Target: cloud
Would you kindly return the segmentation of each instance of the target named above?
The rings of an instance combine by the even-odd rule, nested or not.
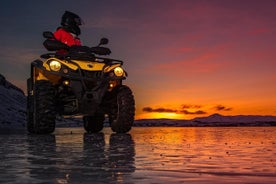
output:
[[[201,105],[194,105],[188,104],[184,104],[180,107],[182,107],[182,109],[189,109],[190,108],[199,109],[203,106]]]
[[[184,104],[180,107],[183,109],[179,111],[180,113],[188,115],[199,115],[206,114],[208,113],[202,110],[199,109],[202,108],[202,105],[188,104]],[[192,111],[187,109],[198,109],[200,110]]]
[[[222,105],[218,105],[213,108],[217,111],[232,111],[233,108],[229,107],[226,107]]]
[[[228,67],[229,63],[222,62],[222,58],[221,53],[217,53],[219,49],[222,49],[221,46],[217,46],[217,51],[212,51],[200,50],[200,49],[193,54],[189,57],[170,61],[171,62],[161,62],[156,64],[149,69],[153,70],[164,71],[168,74],[171,74],[173,71],[173,74],[178,73],[182,74],[184,73],[195,74],[210,73],[218,71],[227,67]],[[171,55],[175,55],[175,52],[171,52],[166,54]]]
[[[145,112],[154,113],[152,112],[163,113],[174,113],[178,114],[195,115],[199,115],[206,114],[208,113],[202,110],[198,110],[194,111],[188,110],[186,110],[190,108],[194,108],[198,109],[202,107],[199,105],[182,105],[181,109],[175,109],[165,108],[159,107],[161,108],[144,107],[142,110]]]
[[[268,29],[264,28],[258,28],[260,29],[256,29],[250,32],[250,34],[255,36],[265,34],[270,32]]]
[[[194,111],[194,112],[186,110],[184,110],[180,111],[180,112],[187,115],[200,115],[207,114],[207,112],[200,110]]]
[[[144,107],[143,110],[145,112],[151,112],[166,113],[176,113],[177,111],[178,110],[163,108],[156,108],[156,109],[149,107]]]

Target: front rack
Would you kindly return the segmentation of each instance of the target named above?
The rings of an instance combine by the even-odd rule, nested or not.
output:
[[[68,54],[50,53],[45,53],[47,54],[42,54],[40,57],[44,59],[54,58],[54,57],[59,59],[68,60],[66,61],[75,60],[81,60],[95,62],[103,63],[108,64],[119,64],[123,65],[123,61],[114,59],[101,57],[97,57],[94,55],[89,54],[91,55],[86,54],[82,55],[72,55]]]

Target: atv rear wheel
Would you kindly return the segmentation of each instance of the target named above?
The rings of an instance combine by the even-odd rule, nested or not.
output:
[[[104,116],[105,115],[101,113],[97,113],[93,116],[84,116],[83,119],[84,125],[84,129],[89,133],[95,133],[100,132],[103,128]]]
[[[54,101],[55,101],[55,90],[52,84],[48,81],[44,80],[39,80],[41,81],[37,81],[34,85],[33,94],[28,94],[27,113],[27,129],[29,133],[42,134],[49,134],[55,131],[55,125],[56,113]]]
[[[134,97],[131,90],[128,86],[122,85],[116,88],[112,93],[115,93],[113,99],[114,97],[114,99],[111,105],[111,111],[109,115],[109,119],[111,127],[112,130],[117,133],[124,133],[128,132],[131,128],[133,124],[135,111],[135,104]]]

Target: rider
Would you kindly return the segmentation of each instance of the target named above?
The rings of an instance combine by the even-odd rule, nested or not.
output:
[[[54,34],[55,39],[62,42],[70,47],[74,45],[81,46],[81,42],[79,38],[78,37],[81,33],[81,31],[79,27],[83,22],[79,16],[69,11],[65,11],[65,12],[62,17],[61,22],[61,27],[58,27]]]
[[[62,17],[61,22],[61,27],[58,27],[57,30],[53,33],[56,40],[61,42],[67,45],[70,49],[71,55],[74,51],[84,51],[84,52],[88,51],[88,50],[93,52],[94,53],[102,55],[107,55],[111,53],[111,52],[108,48],[100,47],[91,47],[91,48],[84,46],[83,47],[80,40],[78,37],[81,33],[80,27],[79,26],[83,24],[83,22],[81,18],[77,15],[76,14],[66,10]],[[63,49],[56,52],[59,54],[66,54],[68,53],[68,49]]]

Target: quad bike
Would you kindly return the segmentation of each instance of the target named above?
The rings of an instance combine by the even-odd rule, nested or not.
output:
[[[84,128],[88,133],[102,131],[105,117],[108,117],[111,128],[115,133],[125,133],[129,131],[133,124],[135,112],[135,103],[133,94],[131,90],[128,86],[122,84],[122,81],[126,79],[127,75],[126,71],[122,67],[123,61],[102,57],[96,55],[106,55],[110,54],[110,49],[101,46],[108,43],[108,39],[102,38],[99,45],[95,47],[77,46],[69,47],[62,43],[56,40],[51,32],[44,32],[43,35],[46,39],[44,45],[48,51],[56,51],[54,52],[41,55],[41,59],[37,59],[31,63],[31,70],[30,77],[27,81],[27,129],[29,133],[36,134],[49,134],[54,132],[56,124],[56,117],[61,116],[65,117],[79,116],[83,118]],[[60,50],[67,51],[62,53],[57,52]]]

